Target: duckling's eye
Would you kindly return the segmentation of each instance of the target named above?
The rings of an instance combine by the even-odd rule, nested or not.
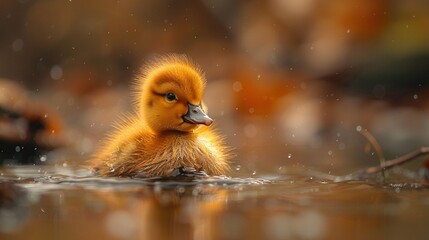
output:
[[[177,98],[175,94],[170,92],[165,95],[166,100],[171,102],[172,101],[178,100],[177,99]]]

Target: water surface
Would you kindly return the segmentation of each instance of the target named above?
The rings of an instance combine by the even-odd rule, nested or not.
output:
[[[428,239],[427,222],[429,211],[429,195],[427,189],[417,184],[383,184],[361,181],[336,181],[324,179],[312,173],[300,174],[299,172],[249,178],[232,178],[226,177],[204,178],[135,179],[125,178],[94,178],[85,170],[60,167],[38,166],[21,166],[1,169],[0,184],[1,195],[0,210],[0,239],[7,239],[407,239]]]

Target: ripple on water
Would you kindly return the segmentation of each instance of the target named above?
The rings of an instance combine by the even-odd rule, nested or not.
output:
[[[179,236],[190,236],[195,233],[195,239],[207,239],[208,234],[214,239],[222,238],[229,239],[334,239],[336,235],[345,238],[357,232],[353,230],[357,226],[365,232],[378,233],[381,238],[385,237],[385,227],[380,231],[374,226],[388,218],[394,226],[389,231],[394,231],[405,224],[409,224],[418,235],[427,234],[427,228],[419,224],[427,218],[428,204],[427,192],[410,190],[409,184],[399,183],[385,185],[344,178],[342,182],[321,174],[307,171],[294,173],[284,172],[280,174],[247,178],[236,178],[224,176],[207,177],[131,178],[105,178],[92,176],[89,171],[60,166],[54,167],[41,166],[23,167],[0,169],[0,182],[8,193],[13,193],[6,208],[0,208],[0,232],[15,232],[17,238],[28,239],[26,233],[34,235],[34,229],[41,229],[49,234],[51,229],[60,229],[49,225],[55,217],[62,216],[57,225],[80,227],[82,233],[93,231],[95,235],[101,233],[116,239],[127,239],[142,234],[148,239],[156,239],[157,234],[167,229],[175,229],[180,231]],[[95,221],[87,221],[88,213],[93,217]],[[357,238],[366,238],[363,234]]]
[[[60,167],[20,166],[9,168],[0,178],[2,180],[24,185],[29,188],[61,188],[63,186],[75,186],[98,187],[113,186],[117,187],[136,186],[155,186],[163,188],[172,188],[202,185],[217,186],[223,186],[225,187],[237,185],[258,185],[270,183],[270,180],[259,178],[236,178],[225,176],[199,177],[182,176],[176,177],[162,177],[140,178],[99,177],[92,175],[89,171],[80,169],[74,170],[69,168],[65,169]],[[53,186],[58,185],[57,187]]]

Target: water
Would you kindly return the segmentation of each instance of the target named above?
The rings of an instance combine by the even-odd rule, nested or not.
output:
[[[22,166],[0,170],[0,239],[406,239],[428,239],[427,222],[429,214],[429,196],[427,188],[417,183],[401,184],[397,183],[387,184],[335,178],[327,179],[316,172],[300,171],[275,175],[240,178],[219,177],[211,178],[174,178],[164,179],[94,178],[85,170],[60,167],[38,166],[26,167]]]

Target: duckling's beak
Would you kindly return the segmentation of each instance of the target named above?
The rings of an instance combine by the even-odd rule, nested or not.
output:
[[[201,105],[195,105],[188,103],[188,110],[186,114],[182,117],[185,122],[196,124],[203,124],[208,126],[212,124],[214,122],[213,121],[202,109]]]

